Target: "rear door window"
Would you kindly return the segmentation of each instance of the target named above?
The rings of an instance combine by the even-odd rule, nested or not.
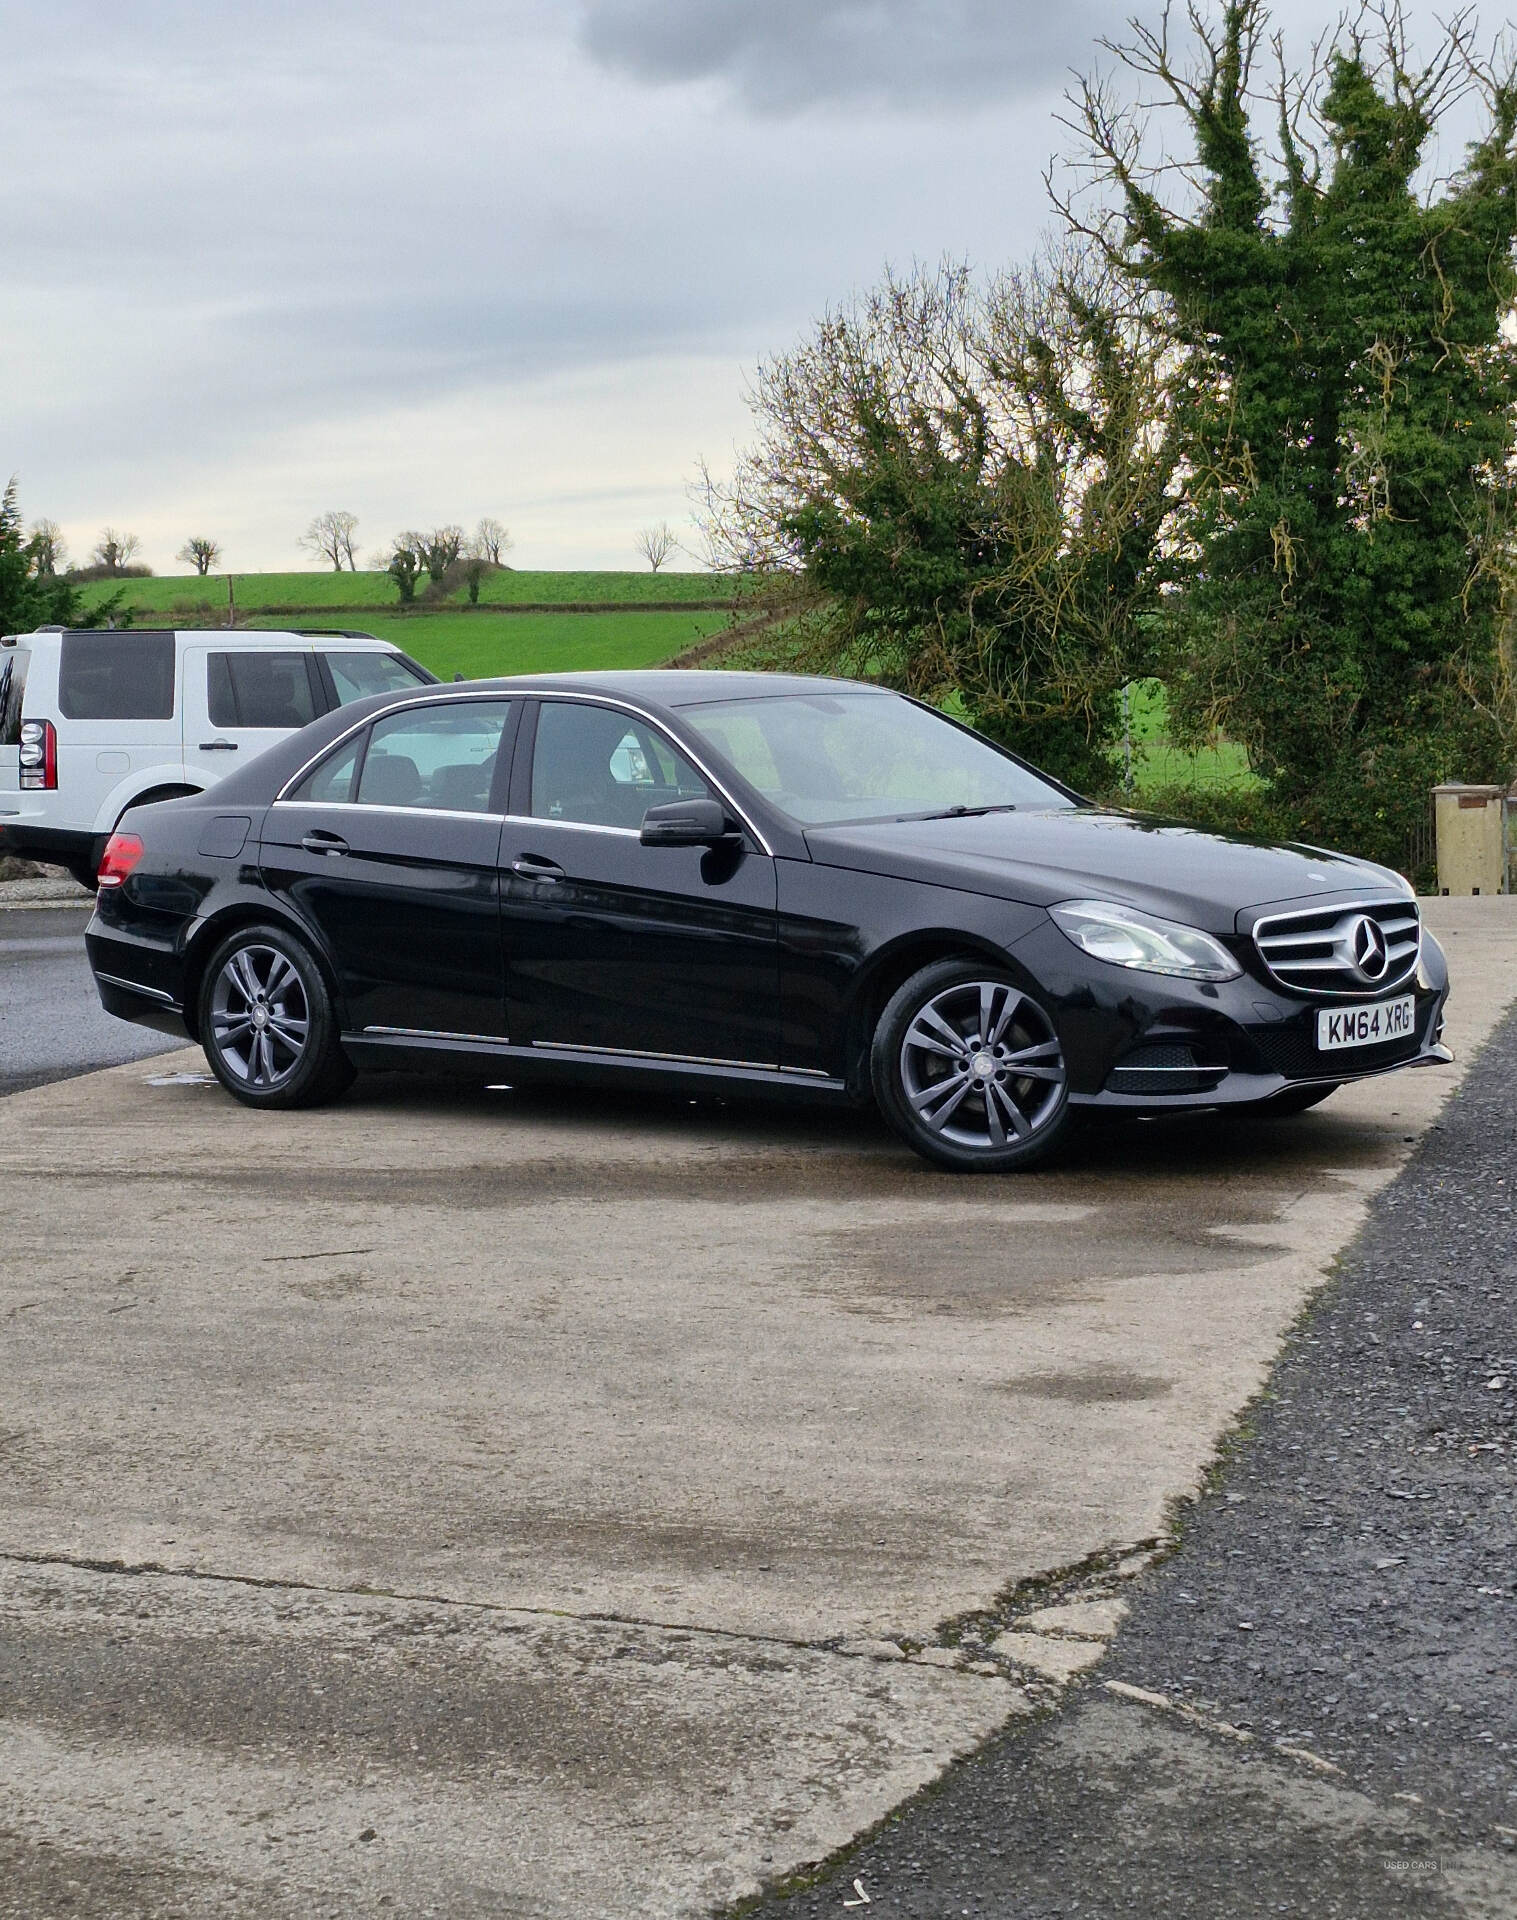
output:
[[[459,812],[488,813],[497,760],[512,704],[507,701],[461,701],[443,705],[407,709],[375,722],[362,763],[356,797],[358,803]]]
[[[60,641],[59,712],[70,719],[170,719],[175,711],[175,634],[171,631],[106,631],[65,633]]]
[[[246,651],[212,652],[208,657],[208,711],[213,727],[296,730],[312,721],[321,709],[309,655],[304,652]]]
[[[0,649],[0,746],[14,746],[19,745],[23,698],[30,658],[29,652],[21,649]]]
[[[376,651],[358,651],[324,650],[322,656],[332,681],[337,705],[341,706],[374,694],[411,691],[419,684],[429,684],[425,675],[399,654]]]
[[[347,803],[353,800],[356,776],[368,734],[364,731],[320,764],[289,796],[294,801],[316,804]]]

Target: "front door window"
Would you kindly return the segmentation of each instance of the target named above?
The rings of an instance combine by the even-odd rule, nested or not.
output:
[[[568,702],[545,702],[539,712],[533,761],[531,807],[532,817],[559,822],[638,831],[649,808],[684,798],[710,797],[710,789],[694,767],[666,738],[642,722],[614,709]]]

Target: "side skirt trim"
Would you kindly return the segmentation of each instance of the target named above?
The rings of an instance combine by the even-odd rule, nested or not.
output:
[[[381,1028],[367,1028],[342,1034],[341,1045],[378,1052],[405,1051],[453,1056],[476,1055],[491,1061],[519,1061],[540,1068],[573,1067],[665,1077],[672,1081],[693,1080],[749,1086],[799,1088],[843,1095],[846,1083],[813,1069],[768,1068],[757,1065],[594,1048],[579,1048],[552,1044],[514,1045],[503,1038]]]

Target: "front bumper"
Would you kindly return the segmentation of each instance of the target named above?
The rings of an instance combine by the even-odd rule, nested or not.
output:
[[[1416,972],[1393,991],[1352,1001],[1355,1006],[1414,994],[1413,1030],[1404,1038],[1363,1047],[1322,1052],[1316,1045],[1316,1016],[1322,1008],[1350,1005],[1341,995],[1307,996],[1284,991],[1254,971],[1223,983],[1194,982],[1117,967],[1085,957],[1049,922],[1010,949],[1050,1005],[1066,1049],[1071,1105],[1141,1115],[1253,1105],[1288,1089],[1311,1085],[1337,1085],[1411,1067],[1448,1064],[1453,1057],[1440,1040],[1449,980],[1442,950],[1426,932]]]

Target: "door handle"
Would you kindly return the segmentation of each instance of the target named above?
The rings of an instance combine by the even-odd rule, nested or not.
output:
[[[223,738],[217,738],[212,740],[199,743],[199,751],[223,750],[228,751],[238,751],[238,744]]]
[[[566,870],[556,863],[542,856],[526,855],[513,861],[511,867],[513,873],[528,879],[556,881],[567,878]]]
[[[348,852],[348,843],[338,835],[321,830],[314,830],[302,837],[301,844],[302,848],[312,853],[323,853],[335,856]]]

